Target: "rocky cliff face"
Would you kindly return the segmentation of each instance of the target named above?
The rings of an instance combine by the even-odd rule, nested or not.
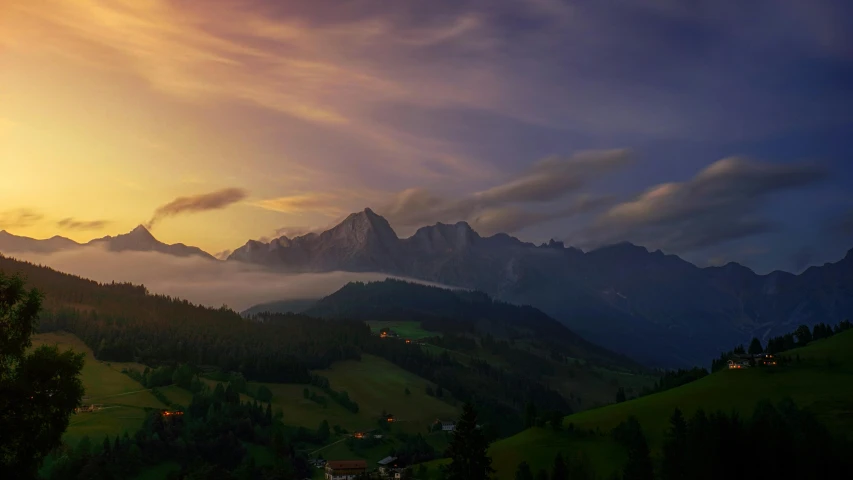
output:
[[[480,290],[504,300],[537,307],[594,342],[651,365],[682,366],[704,363],[735,343],[786,333],[801,323],[835,323],[853,314],[853,254],[838,263],[811,268],[799,276],[781,272],[761,276],[738,264],[701,269],[680,258],[627,243],[613,245],[585,253],[556,241],[537,246],[503,234],[483,238],[464,222],[423,227],[409,238],[399,239],[386,220],[369,210],[350,215],[343,223],[326,232],[289,239],[284,237],[268,243],[250,242],[234,252],[228,260],[246,261],[289,271],[376,271]]]

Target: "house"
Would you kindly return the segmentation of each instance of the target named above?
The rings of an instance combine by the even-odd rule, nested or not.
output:
[[[353,437],[357,439],[364,439],[366,436],[366,434],[367,433],[358,431],[359,432],[354,432]]]
[[[745,360],[737,359],[730,359],[728,362],[728,368],[731,369],[738,369],[749,368],[750,366],[749,362]]]
[[[455,431],[455,421],[449,420],[440,420],[440,419],[435,422],[441,425],[441,430],[447,432],[451,432]]]
[[[386,478],[398,479],[402,479],[402,472],[406,469],[397,462],[397,458],[388,456],[378,462],[379,466],[378,470],[380,475]]]
[[[410,339],[405,339],[405,343],[407,344],[411,344],[412,343]]]
[[[364,460],[338,460],[334,461],[327,461],[325,467],[325,480],[354,480],[357,476],[366,472],[367,468],[367,462]]]
[[[385,420],[390,423],[391,423],[395,422],[395,418],[393,414],[386,414],[385,416]]]

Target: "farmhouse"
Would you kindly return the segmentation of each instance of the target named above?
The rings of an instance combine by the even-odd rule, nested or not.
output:
[[[773,366],[777,365],[776,358],[771,354],[757,354],[753,355],[747,354],[735,354],[728,362],[728,369],[739,369],[748,368],[754,365],[769,366]]]
[[[386,414],[384,418],[385,418],[385,421],[391,423],[395,422],[395,418],[393,414]]]
[[[402,478],[402,473],[405,469],[397,462],[397,458],[389,456],[383,459],[378,462],[379,466],[378,472],[382,477],[387,478],[399,479]]]
[[[335,461],[327,461],[325,467],[325,480],[354,480],[358,476],[365,473],[367,468],[367,464],[365,460],[339,460]]]
[[[441,425],[441,430],[447,432],[451,432],[455,431],[455,422],[451,420],[443,420],[439,419],[435,422]]]

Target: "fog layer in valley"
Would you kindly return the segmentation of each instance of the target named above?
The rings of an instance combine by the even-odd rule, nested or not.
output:
[[[254,265],[237,262],[219,262],[196,257],[179,257],[153,252],[112,252],[99,247],[83,247],[49,254],[39,253],[10,253],[6,256],[47,266],[59,271],[102,282],[128,282],[145,285],[150,292],[174,296],[205,305],[217,307],[225,304],[239,312],[258,303],[283,300],[320,298],[337,290],[347,283],[354,281],[379,281],[391,277],[389,274],[341,272],[290,274],[273,272]]]

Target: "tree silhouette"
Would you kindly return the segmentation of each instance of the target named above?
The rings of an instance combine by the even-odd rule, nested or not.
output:
[[[34,478],[43,457],[51,450],[61,445],[61,437],[68,425],[70,413],[80,404],[83,388],[79,375],[82,368],[84,355],[68,351],[60,353],[57,347],[42,346],[27,354],[41,306],[41,294],[34,289],[27,290],[22,279],[17,276],[7,277],[0,271],[0,471],[3,477],[19,479]]]
[[[491,465],[491,459],[487,454],[488,443],[484,434],[477,424],[477,414],[474,408],[469,402],[463,406],[463,412],[457,423],[450,446],[448,447],[447,455],[452,461],[445,469],[443,478],[447,480],[482,480],[489,479],[494,470]]]
[[[518,466],[515,475],[515,480],[534,480],[533,474],[528,463],[526,461],[522,461]]]
[[[664,458],[663,459],[661,475],[663,480],[686,480],[690,478],[687,453],[688,439],[687,423],[680,410],[676,408],[670,419],[670,428],[667,433],[663,447]]]
[[[551,480],[568,480],[568,468],[564,459],[562,455],[559,452],[555,458],[551,476]]]
[[[748,353],[752,355],[763,353],[763,348],[759,339],[754,337],[751,342],[748,349]]]

